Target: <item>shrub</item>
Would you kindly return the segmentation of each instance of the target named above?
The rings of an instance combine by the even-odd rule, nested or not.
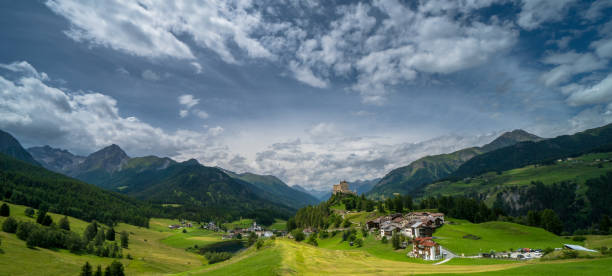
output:
[[[261,249],[262,246],[263,248],[264,242],[262,239],[258,239],[260,240],[257,240],[256,245],[256,247],[258,250]]]
[[[34,217],[35,213],[35,210],[33,208],[29,207],[25,209],[24,214],[28,217]]]
[[[362,247],[363,245],[363,239],[359,238],[361,239],[356,239],[355,241],[355,245],[358,247]]]
[[[231,258],[232,256],[232,254],[228,252],[206,252],[204,254],[209,264],[213,264],[219,262],[224,261]]]
[[[10,215],[10,210],[9,206],[5,203],[3,203],[0,207],[0,216],[7,217],[11,216]]]
[[[384,244],[388,243],[387,237],[385,236],[383,236],[383,238],[381,240],[382,243]]]
[[[561,258],[566,259],[570,259],[577,258],[579,253],[573,250],[563,250]]]
[[[15,233],[17,230],[18,226],[18,222],[12,217],[8,217],[3,223],[2,227],[2,231],[9,233]]]
[[[586,237],[582,236],[575,236],[571,239],[574,241],[578,241],[581,242],[586,240]]]
[[[314,246],[318,246],[318,243],[315,236],[314,235],[310,235],[308,240],[307,243],[312,245]]]

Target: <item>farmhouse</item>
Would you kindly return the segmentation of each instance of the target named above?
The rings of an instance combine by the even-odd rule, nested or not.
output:
[[[413,239],[413,250],[409,254],[409,256],[417,258],[421,258],[425,260],[437,260],[443,257],[442,256],[440,245],[433,241],[431,237],[424,237],[422,238],[417,238]]]

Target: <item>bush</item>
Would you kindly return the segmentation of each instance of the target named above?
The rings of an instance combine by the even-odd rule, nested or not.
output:
[[[363,245],[363,239],[360,238],[355,240],[355,245],[358,247],[362,247]]]
[[[563,250],[561,257],[561,258],[566,259],[573,259],[578,257],[578,252],[577,252],[573,250]]]
[[[574,241],[576,241],[581,242],[586,240],[586,237],[582,236],[575,236],[571,239]]]
[[[262,239],[258,239],[256,243],[256,247],[258,250],[261,249],[262,246],[263,248],[264,242]]]
[[[381,240],[382,243],[384,244],[388,243],[387,237],[385,236],[383,236],[383,238]]]
[[[35,213],[35,210],[33,208],[29,207],[25,209],[24,214],[28,217],[34,217]]]
[[[544,255],[546,255],[553,252],[554,250],[553,248],[549,247],[545,248],[543,251]]]
[[[314,246],[318,246],[318,243],[315,236],[314,235],[310,235],[308,240],[307,243],[312,245]]]
[[[322,231],[319,236],[320,236],[320,238],[324,239],[329,237],[330,233],[329,235],[329,232],[325,231]]]
[[[15,233],[17,230],[18,226],[18,222],[12,217],[8,217],[3,223],[2,227],[2,231],[9,233]]]
[[[208,261],[209,264],[213,264],[215,263],[224,261],[231,258],[232,256],[232,254],[228,252],[205,252],[204,255]]]
[[[10,210],[9,206],[5,203],[3,203],[0,207],[0,216],[7,217],[11,216],[10,215]]]

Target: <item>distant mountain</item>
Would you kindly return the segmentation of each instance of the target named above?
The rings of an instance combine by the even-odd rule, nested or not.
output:
[[[247,182],[260,189],[267,192],[263,197],[276,202],[278,202],[293,208],[298,209],[304,206],[317,204],[319,200],[305,191],[292,188],[276,177],[272,175],[261,175],[250,173],[237,174],[231,171],[223,170],[231,177]],[[266,195],[270,195],[269,199]]]
[[[571,135],[565,135],[550,139],[543,140],[535,142],[526,141],[492,151],[486,153],[476,157],[461,165],[450,177],[457,179],[478,175],[482,173],[494,171],[502,171],[522,167],[527,165],[545,162],[550,162],[556,159],[574,156],[594,150],[601,147],[609,147],[612,143],[612,123],[605,126],[588,130]]]
[[[51,147],[47,145],[40,147],[31,147],[26,150],[31,154],[33,158],[37,161],[44,167],[55,172],[66,173],[74,169],[81,163],[85,160],[85,157],[75,155],[66,150],[59,149]]]
[[[527,132],[523,130],[518,129],[510,132],[506,132],[496,139],[490,143],[481,147],[482,152],[488,152],[513,145],[520,142],[530,141],[533,142],[544,140],[543,138]]]
[[[350,189],[356,191],[357,195],[365,194],[371,190],[381,179],[382,178],[375,178],[377,179],[365,180],[357,180],[352,182],[348,182]]]
[[[126,165],[130,158],[119,146],[113,144],[106,147],[87,156],[75,169],[68,172],[68,174],[83,181],[94,184],[101,179],[109,178],[113,173],[118,171],[125,165]]]
[[[252,174],[238,175],[234,179],[219,169],[202,166],[194,159],[179,163],[169,158],[150,156],[130,158],[118,145],[111,145],[89,155],[73,166],[60,166],[61,156],[75,156],[67,151],[43,147],[33,148],[33,152],[43,152],[47,154],[36,154],[39,161],[55,171],[67,174],[81,180],[109,190],[116,191],[144,200],[161,204],[167,203],[178,204],[183,207],[170,210],[176,213],[186,212],[209,218],[223,218],[254,217],[256,211],[258,216],[267,215],[285,218],[298,208],[305,205],[316,203],[316,199],[293,189],[272,176],[259,176]]]
[[[40,165],[21,145],[12,135],[4,131],[0,130],[0,153],[4,154],[17,159],[33,165],[40,166]]]
[[[543,139],[522,130],[515,130],[503,134],[490,143],[481,147],[475,147],[463,149],[452,153],[428,156],[419,159],[406,166],[395,169],[390,172],[386,175],[367,193],[368,197],[373,198],[391,197],[394,193],[407,194],[427,184],[448,176],[469,160],[483,153],[525,141],[539,141]]]
[[[202,166],[194,159],[180,163],[170,163],[166,168],[153,170],[150,169],[132,174],[128,179],[123,182],[126,186],[119,187],[122,193],[155,203],[164,204],[180,204],[183,212],[196,212],[205,217],[213,217],[229,219],[235,219],[241,216],[246,217],[256,217],[261,223],[272,222],[274,217],[286,218],[296,210],[277,202],[266,199],[271,197],[264,191],[244,181],[233,178],[218,168]]]
[[[328,200],[331,195],[331,185],[329,190],[322,190],[307,189],[299,185],[295,185],[291,188],[305,192],[311,195],[317,199],[319,203],[320,202]]]
[[[35,162],[27,162],[8,155],[3,151],[0,156],[0,199],[17,204],[21,204],[37,208],[42,205],[47,205],[50,211],[71,216],[89,221],[93,219],[107,223],[120,221],[142,226],[148,226],[148,217],[153,215],[162,216],[161,212],[142,202],[117,193],[106,191],[93,185],[47,170]],[[10,142],[11,153],[20,153],[16,156],[24,156],[32,158],[26,150],[22,148],[18,141],[8,133],[0,131],[2,145],[0,148],[6,148]]]

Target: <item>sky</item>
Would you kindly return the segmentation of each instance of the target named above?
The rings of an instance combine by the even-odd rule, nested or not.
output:
[[[114,143],[123,148],[130,156],[159,155],[182,161],[195,157],[202,164],[236,171],[275,175],[288,184],[323,190],[340,181],[378,178],[425,155],[447,153],[467,147],[484,145],[507,130],[522,129],[547,138],[612,123],[612,1],[537,0],[325,1],[262,1],[258,0],[200,1],[95,1],[51,0],[43,1],[0,1],[0,129],[10,132],[26,146],[51,145],[83,156]]]

